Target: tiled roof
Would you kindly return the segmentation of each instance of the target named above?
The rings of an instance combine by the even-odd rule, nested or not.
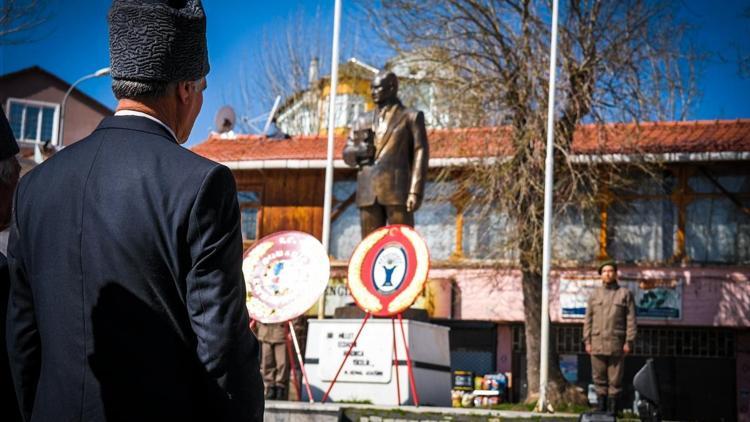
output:
[[[601,126],[587,125],[579,127],[574,136],[572,151],[577,155],[696,153],[714,153],[731,152],[750,153],[750,119],[740,120],[643,123],[639,124],[614,124]],[[194,152],[216,161],[223,162],[278,160],[325,160],[327,137],[323,136],[304,136],[283,140],[274,140],[255,135],[239,135],[233,139],[225,139],[215,136],[192,148]],[[512,151],[509,127],[496,127],[429,131],[430,158],[467,158],[503,156]],[[345,140],[344,135],[335,138],[335,159],[341,159]]]

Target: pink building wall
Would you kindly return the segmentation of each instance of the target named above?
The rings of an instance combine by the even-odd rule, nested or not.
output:
[[[682,317],[678,320],[654,319],[642,319],[638,322],[643,325],[750,327],[750,268],[659,268],[645,269],[624,267],[620,269],[620,278],[642,280],[672,278],[682,281]],[[479,269],[435,268],[430,271],[430,278],[449,278],[455,281],[453,319],[488,320],[499,322],[523,322],[523,298],[520,271],[513,269]],[[553,272],[550,282],[550,316],[554,322],[581,322],[580,318],[562,318],[559,297],[559,280],[562,275],[596,279],[598,275],[592,270],[572,270]]]

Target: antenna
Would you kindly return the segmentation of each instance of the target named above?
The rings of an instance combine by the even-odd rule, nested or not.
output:
[[[223,134],[231,131],[234,127],[236,120],[236,116],[235,112],[231,106],[225,105],[218,110],[215,117],[215,127],[218,133]]]
[[[278,110],[280,104],[281,98],[281,96],[277,96],[275,100],[274,104],[268,116],[266,123],[264,127],[263,134],[264,136],[267,135],[269,129],[275,115]]]

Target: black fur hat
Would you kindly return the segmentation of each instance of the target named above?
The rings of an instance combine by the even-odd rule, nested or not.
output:
[[[197,80],[205,76],[209,70],[206,35],[206,17],[200,0],[114,0],[108,14],[111,71],[112,79],[146,82],[168,82]]]

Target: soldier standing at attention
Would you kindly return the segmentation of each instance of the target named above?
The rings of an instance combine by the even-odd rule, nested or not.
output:
[[[289,373],[289,365],[286,346],[286,323],[272,323],[266,324],[258,322],[256,334],[261,344],[261,370],[263,379],[265,386],[265,398],[271,400],[286,400],[286,387],[288,383]]]
[[[632,352],[637,330],[636,324],[634,298],[629,289],[620,286],[617,281],[617,264],[611,260],[601,264],[598,270],[603,284],[593,292],[589,298],[584,321],[583,338],[586,352],[591,356],[592,376],[595,385],[597,397],[597,411],[617,412],[617,398],[620,393],[624,368],[624,356]]]

